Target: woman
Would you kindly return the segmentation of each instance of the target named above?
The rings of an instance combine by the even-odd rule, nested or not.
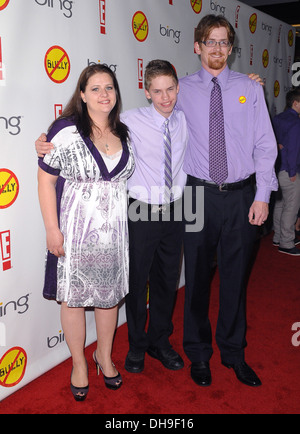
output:
[[[38,177],[39,189],[39,199],[47,236],[47,258],[44,296],[61,302],[61,319],[65,337],[72,356],[73,366],[71,377],[71,389],[75,399],[83,402],[88,392],[88,377],[87,364],[84,354],[85,332],[85,307],[95,306],[95,315],[97,335],[97,348],[93,355],[99,376],[99,369],[103,374],[105,383],[108,388],[117,389],[121,386],[123,380],[111,360],[113,338],[117,323],[118,304],[128,292],[128,245],[127,222],[127,194],[126,181],[134,169],[134,159],[128,139],[128,129],[120,120],[121,101],[118,83],[113,72],[107,67],[98,64],[87,67],[81,74],[74,94],[61,116],[51,126],[47,137],[54,145],[52,152],[39,161]]]

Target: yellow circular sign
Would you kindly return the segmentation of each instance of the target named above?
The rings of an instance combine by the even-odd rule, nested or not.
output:
[[[23,348],[18,347],[14,347],[8,351],[3,356],[0,361],[0,385],[4,387],[12,387],[16,385],[21,382],[25,374],[27,363],[27,355]]]
[[[240,96],[239,101],[242,105],[243,104],[246,102],[246,97],[244,96]]]
[[[62,83],[67,80],[70,72],[70,60],[66,51],[62,48],[58,46],[53,46],[46,52],[44,63],[46,72],[50,79],[56,83]]]
[[[0,0],[0,11],[4,9],[5,9],[8,4],[10,0]]]
[[[7,208],[12,205],[15,201],[19,193],[19,182],[15,174],[9,170],[2,168],[0,171],[0,209]]]
[[[258,14],[254,13],[250,16],[249,23],[249,28],[251,32],[251,33],[255,33],[257,26],[257,15]]]
[[[262,57],[262,62],[264,67],[267,68],[267,67],[269,63],[269,54],[267,49],[266,48],[263,52]]]
[[[201,12],[202,8],[202,0],[190,0],[193,11],[197,14],[199,14]]]
[[[280,92],[280,85],[278,80],[276,80],[274,84],[274,96],[277,97],[278,97],[278,96]]]
[[[294,42],[294,35],[292,30],[291,29],[288,33],[288,42],[289,46],[292,46]]]
[[[139,42],[143,42],[147,39],[149,31],[149,26],[148,21],[146,16],[143,12],[139,11],[134,14],[132,21],[132,27],[133,33],[135,37]]]

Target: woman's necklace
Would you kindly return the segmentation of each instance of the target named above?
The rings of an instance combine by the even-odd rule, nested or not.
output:
[[[103,132],[99,137],[99,133],[98,136],[94,135],[94,142],[97,148],[101,151],[101,147],[104,148],[105,153],[108,154],[110,150],[110,148],[108,142],[108,138],[110,131],[106,129],[105,128]]]

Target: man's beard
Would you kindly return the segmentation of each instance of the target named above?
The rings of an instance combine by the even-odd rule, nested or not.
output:
[[[211,69],[215,70],[219,70],[223,68],[226,62],[226,61],[223,55],[222,57],[217,58],[213,58],[209,57],[208,61],[208,65]]]

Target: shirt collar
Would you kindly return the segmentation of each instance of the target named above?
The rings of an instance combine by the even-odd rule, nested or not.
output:
[[[225,69],[219,74],[217,75],[218,81],[219,82],[222,89],[225,89],[226,87],[230,72],[228,65],[226,65]],[[198,71],[199,76],[203,82],[207,87],[209,87],[211,83],[211,81],[214,76],[210,73],[204,68],[203,67]]]
[[[286,110],[288,111],[296,117],[300,118],[299,117],[299,114],[292,108],[291,107]]]
[[[166,120],[167,119],[169,119],[170,123],[171,125],[172,123],[172,121],[176,115],[175,114],[175,108],[173,111],[169,117],[169,118],[166,118],[157,111],[152,103],[150,107],[154,121],[158,128],[162,128]]]

